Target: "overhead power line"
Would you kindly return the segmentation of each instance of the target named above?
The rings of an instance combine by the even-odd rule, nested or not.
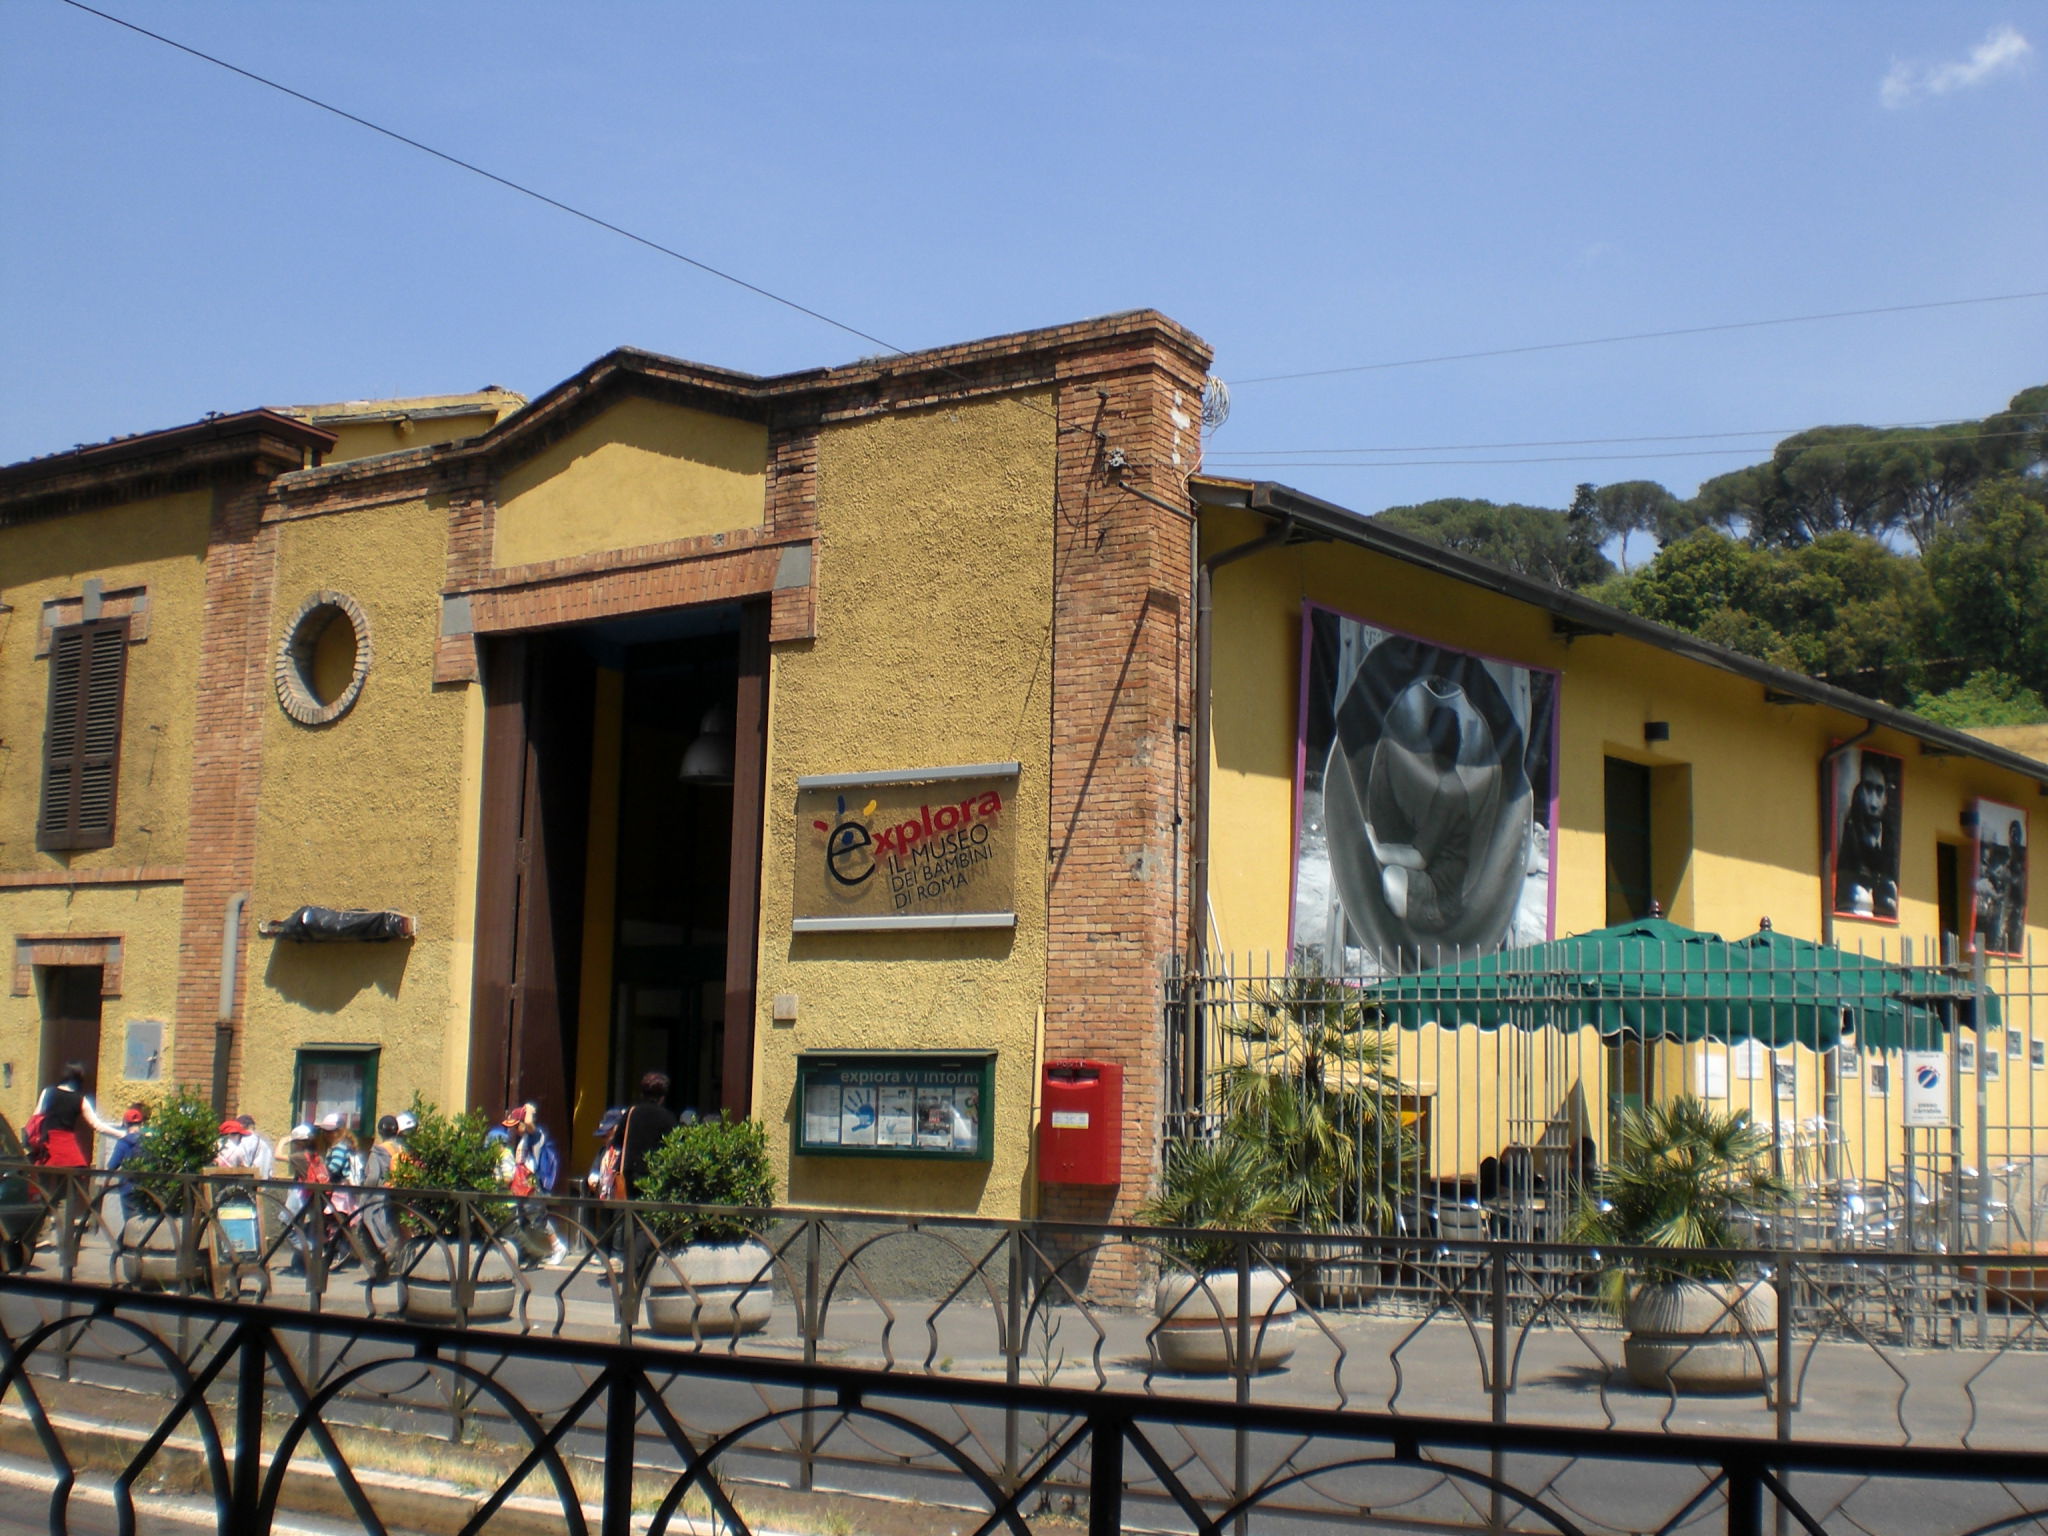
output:
[[[908,350],[808,306],[569,203],[270,78],[77,0],[62,0],[67,5],[259,84],[482,178],[855,337],[901,356]]]
[[[62,0],[67,5],[323,111],[691,267],[898,356],[909,356],[909,350],[716,266],[527,185],[280,82],[78,0]],[[1080,432],[1101,436],[1088,427],[1060,421],[1056,410],[1043,407],[1028,399],[1017,402],[1052,421],[1059,433]],[[966,383],[966,375],[948,366],[933,370]]]
[[[78,0],[62,0],[66,5],[327,113],[549,207],[894,354],[908,356],[907,349],[691,255],[506,176],[259,73]],[[1347,374],[1819,321],[2048,298],[2048,289],[2024,292],[1671,329],[1258,376],[1234,381],[1236,386]],[[1278,453],[1448,451],[1432,449],[1390,449],[1274,450]],[[1410,461],[1417,465],[1446,462],[1541,463],[1556,459],[1505,459],[1488,461]],[[1584,443],[1695,440],[1683,437],[1652,439],[1587,439]],[[1056,413],[1023,402],[1056,422],[1062,432],[1087,429],[1059,423]],[[1484,445],[1479,446],[1570,446],[1569,439],[1553,443]],[[1754,451],[1729,449],[1696,451],[1694,456]],[[1598,456],[1611,458],[1689,456],[1676,454]],[[1698,439],[1710,438],[1752,434],[1697,434]]]
[[[1564,455],[1537,457],[1406,460],[1368,459],[1318,459],[1293,456],[1314,453],[1374,453],[1428,451],[1465,451],[1458,445],[1442,445],[1438,448],[1374,449],[1271,450],[1259,453],[1205,454],[1204,463],[1236,468],[1269,466],[1281,468],[1330,467],[1436,467],[1466,465],[1505,465],[1633,460],[1656,460],[1714,456],[1753,456],[1766,450],[1754,445],[1711,449],[1677,449],[1651,452]],[[1989,441],[2034,435],[2033,428],[2008,431],[1919,438],[1918,443]],[[1816,448],[1881,446],[1896,440],[1875,437],[1835,439],[1812,445]],[[1464,445],[1471,448],[1571,446],[1570,439],[1552,443]],[[1642,439],[1586,440],[1590,442],[1623,443]],[[1648,439],[1652,441],[1685,440],[1681,439]]]
[[[1319,447],[1294,449],[1236,450],[1232,452],[1208,454],[1208,458],[1269,458],[1291,455],[1334,453],[1452,452],[1549,447],[1599,446],[1646,443],[1703,441],[1756,437],[1779,439],[1815,429],[1808,427],[1758,429],[1704,433],[1681,433],[1571,439],[1506,441],[1481,443]],[[1869,431],[1907,430],[1959,424],[1964,418],[1940,418],[1917,421],[1866,425]]]
[[[2048,289],[2013,293],[1714,324],[1500,348],[1273,374],[1231,380],[1233,388],[1265,383],[1314,378],[1617,344],[1844,319],[2048,298]]]

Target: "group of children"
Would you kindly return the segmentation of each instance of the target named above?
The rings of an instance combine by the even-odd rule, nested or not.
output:
[[[363,1193],[390,1185],[394,1168],[409,1156],[408,1139],[419,1127],[413,1113],[380,1116],[374,1137],[353,1132],[340,1113],[328,1113],[316,1123],[293,1126],[282,1156],[248,1113],[221,1120],[215,1166],[246,1170],[259,1181],[287,1180],[293,1186],[274,1209],[283,1218],[293,1250],[290,1273],[303,1273],[305,1258],[317,1239],[334,1253],[351,1227],[361,1234],[375,1263],[390,1259],[398,1237],[384,1199]],[[540,1123],[537,1105],[528,1102],[511,1106],[486,1138],[497,1151],[499,1182],[518,1202],[520,1239],[533,1264],[561,1265],[570,1252],[548,1216],[545,1197],[556,1189],[561,1159],[553,1138]],[[127,1107],[118,1126],[101,1120],[84,1089],[82,1067],[72,1066],[44,1096],[36,1119],[50,1122],[43,1139],[54,1154],[44,1159],[59,1166],[86,1161],[72,1130],[81,1119],[112,1138],[104,1166],[115,1174],[138,1153],[149,1133],[150,1107],[138,1102]],[[637,1174],[653,1141],[643,1145],[625,1111],[613,1111],[599,1132]],[[675,1119],[659,1106],[668,1080],[650,1073],[651,1102],[634,1108],[654,1137]],[[124,1176],[116,1184],[124,1216],[141,1215],[133,1183]],[[320,1210],[323,1231],[315,1235],[308,1207]],[[625,1194],[625,1178],[614,1193]]]

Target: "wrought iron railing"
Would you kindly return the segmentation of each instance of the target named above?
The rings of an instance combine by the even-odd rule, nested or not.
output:
[[[2048,1518],[2048,1459],[2035,1451],[1912,1445],[1875,1458],[1861,1441],[1792,1442],[1677,1430],[1538,1425],[1103,1390],[513,1333],[464,1330],[13,1277],[0,1290],[0,1434],[34,1444],[47,1471],[42,1499],[51,1531],[69,1530],[90,1499],[108,1505],[119,1530],[144,1528],[186,1488],[223,1534],[261,1536],[288,1510],[326,1515],[361,1531],[546,1529],[571,1533],[860,1529],[872,1517],[947,1521],[959,1532],[1363,1530],[1716,1531],[1761,1536],[1768,1520],[1806,1531],[1913,1531],[1923,1536],[2010,1529]]]
[[[1571,1206],[1590,1190],[1616,1146],[1622,1109],[1684,1094],[1743,1109],[1771,1136],[1770,1161],[1794,1193],[1782,1207],[1751,1213],[1750,1237],[1760,1246],[1805,1251],[1981,1252],[2048,1245],[2048,977],[2030,955],[1954,963],[1953,946],[1890,940],[1863,952],[1793,944],[1760,957],[1740,949],[1670,945],[1668,958],[1629,979],[1625,1007],[1602,1002],[1584,974],[1553,964],[1505,978],[1476,972],[1469,952],[1389,955],[1370,974],[1307,980],[1270,956],[1169,976],[1161,998],[1169,1140],[1212,1136],[1232,1081],[1264,1074],[1321,1097],[1354,1145],[1348,1187],[1332,1203],[1349,1212],[1386,1212],[1378,1230],[1418,1236],[1438,1231],[1442,1211],[1482,1208],[1473,1234],[1565,1240]],[[1933,1050],[1949,1071],[1939,1127],[1914,1126],[1907,1115],[1906,1049]],[[1766,1045],[1783,997],[1843,999],[1848,1020],[1798,1021],[1803,1039]],[[1362,1047],[1365,1068],[1331,1051],[1332,992],[1348,1004],[1353,1053]],[[1702,1021],[1687,992],[1717,999]],[[1744,958],[1740,973],[1728,972],[1730,949]]]
[[[758,1246],[726,1252],[724,1273],[707,1278],[672,1235],[692,1218],[688,1208],[464,1195],[356,1195],[357,1214],[339,1221],[317,1195],[250,1247],[234,1213],[241,1176],[189,1177],[179,1197],[120,1221],[104,1175],[43,1170],[34,1177],[49,1204],[0,1210],[16,1275],[92,1283],[99,1294],[195,1294],[322,1318],[420,1321],[536,1340],[606,1341],[696,1355],[792,1359],[883,1373],[1170,1398],[1666,1432],[1685,1425],[1767,1440],[1857,1435],[1869,1443],[2024,1447],[2048,1436],[2033,1386],[2048,1334],[2048,1257],[1743,1249],[1713,1256],[1741,1279],[1771,1282],[1767,1309],[1732,1309],[1703,1348],[1747,1357],[1745,1390],[1706,1401],[1630,1378],[1626,1330],[1601,1299],[1601,1278],[1618,1265],[1669,1266],[1672,1254],[1442,1232],[1421,1236],[1198,1234],[1228,1257],[1199,1271],[1184,1258],[1192,1234],[1168,1229],[805,1210],[736,1213]],[[559,1267],[547,1266],[551,1228],[569,1251]],[[254,1188],[285,1211],[291,1185]]]

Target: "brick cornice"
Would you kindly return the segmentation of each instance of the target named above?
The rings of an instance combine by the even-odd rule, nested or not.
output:
[[[236,477],[271,478],[304,465],[307,455],[332,447],[335,435],[264,409],[220,417],[0,467],[0,526],[203,487]]]

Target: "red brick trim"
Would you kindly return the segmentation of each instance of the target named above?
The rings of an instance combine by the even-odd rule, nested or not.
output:
[[[183,882],[184,872],[181,866],[132,866],[88,869],[63,869],[20,872],[0,872],[0,890],[78,887],[100,885],[174,884]]]
[[[32,994],[34,986],[34,969],[39,966],[99,966],[102,970],[101,996],[117,997],[121,994],[123,942],[121,935],[21,934],[15,936],[15,958],[11,994],[21,998]]]
[[[1049,1057],[1098,1057],[1125,1067],[1121,1185],[1115,1191],[1047,1186],[1039,1209],[1047,1217],[1095,1220],[1126,1216],[1150,1191],[1163,1105],[1162,978],[1164,964],[1178,947],[1188,861],[1186,803],[1192,678],[1187,596],[1192,590],[1191,516],[1170,509],[1186,502],[1185,476],[1200,462],[1200,401],[1208,357],[1154,337],[1072,358],[1059,384],[1053,614],[1051,815],[1049,844],[1045,1051]],[[1125,1294],[1137,1279],[1130,1257],[1105,1253],[1090,1280],[1104,1294]],[[1142,488],[1168,507],[1129,493],[1124,484]]]
[[[146,641],[150,630],[150,609],[146,587],[138,586],[104,592],[101,597],[101,619],[128,619],[128,642],[131,646]],[[48,657],[56,629],[85,623],[85,600],[83,594],[44,599],[34,655],[39,659]]]
[[[765,546],[656,566],[631,565],[587,576],[495,590],[475,590],[469,594],[473,632],[481,634],[557,626],[693,604],[735,601],[771,593],[782,550],[777,546]]]
[[[277,529],[260,521],[267,485],[254,479],[223,487],[217,493],[205,564],[186,873],[181,917],[179,983],[168,1070],[171,1081],[195,1085],[211,1084],[218,1017],[222,922],[230,896],[250,889],[254,870],[263,722],[275,704],[269,631],[276,572]],[[238,1031],[229,1060],[228,1100],[238,1098],[242,1055]],[[242,963],[231,1013],[240,1017],[251,967]],[[245,922],[239,942],[246,947],[251,925]]]
[[[510,587],[524,587],[582,576],[594,576],[755,549],[781,542],[766,526],[725,531],[683,539],[509,567],[489,567],[451,590],[478,591]]]

